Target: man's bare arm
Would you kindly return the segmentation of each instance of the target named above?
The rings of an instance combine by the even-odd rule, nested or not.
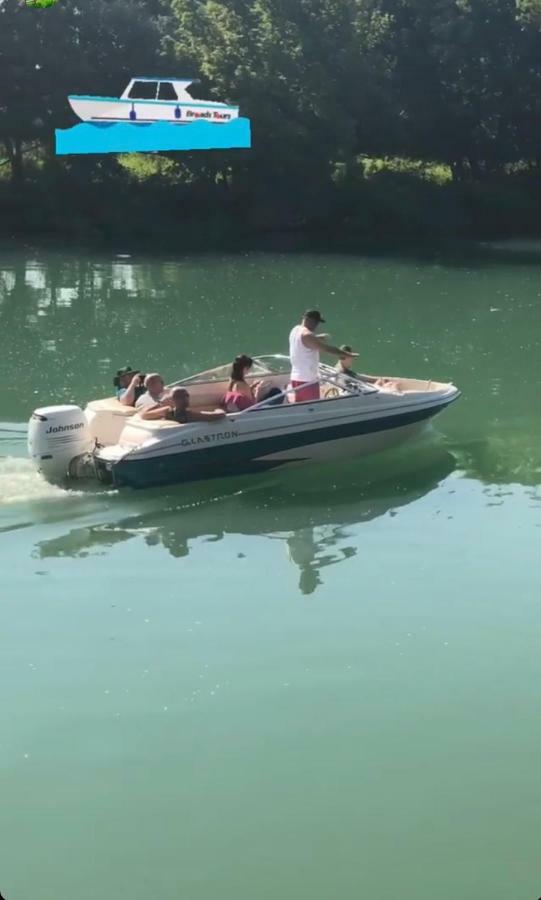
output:
[[[139,416],[143,419],[148,420],[152,420],[166,418],[169,409],[173,409],[167,404],[159,404],[151,407],[145,407],[139,412]]]
[[[338,347],[326,343],[326,341],[315,335],[311,334],[302,334],[302,341],[304,345],[310,348],[341,357],[347,356],[358,357],[359,353],[350,352],[346,353]]]
[[[136,374],[132,379],[128,387],[120,397],[119,402],[124,405],[130,406],[134,406],[135,402],[135,395],[136,389],[139,385],[140,381],[140,375]]]

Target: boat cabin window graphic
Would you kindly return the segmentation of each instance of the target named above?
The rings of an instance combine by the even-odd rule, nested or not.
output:
[[[130,99],[149,100],[176,101],[179,99],[178,95],[172,82],[167,81],[161,82],[143,81],[135,80],[127,95]]]
[[[168,82],[161,82],[159,85],[157,99],[159,100],[174,101],[178,99],[178,97],[174,87],[172,83]]]
[[[193,98],[186,88],[194,82],[168,79],[168,80],[141,78],[137,78],[131,80],[122,97],[132,100],[161,101],[175,102],[180,100],[186,102],[193,102]]]
[[[156,99],[158,83],[157,82],[143,81],[135,81],[128,94],[130,99],[137,99],[154,100]]]

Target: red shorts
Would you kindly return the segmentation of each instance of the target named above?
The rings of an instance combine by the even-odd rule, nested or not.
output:
[[[308,384],[307,388],[302,388],[293,394],[294,402],[302,402],[315,401],[320,399],[320,389],[319,384],[312,384],[305,382],[292,380],[290,383],[292,388],[298,388],[304,384]]]

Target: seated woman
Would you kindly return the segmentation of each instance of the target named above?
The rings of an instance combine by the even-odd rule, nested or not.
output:
[[[213,411],[197,411],[189,408],[189,394],[187,390],[176,386],[160,404],[150,408],[143,408],[139,413],[141,418],[147,420],[156,420],[163,419],[176,422],[180,424],[186,424],[192,422],[213,422],[224,418],[226,414],[221,408]]]
[[[265,387],[262,381],[258,381],[250,385],[246,382],[246,377],[253,364],[252,358],[243,354],[236,357],[232,366],[229,386],[223,401],[226,411],[231,413],[244,411],[259,402],[282,393],[278,388],[274,387],[269,389]],[[272,403],[282,403],[282,397]]]
[[[255,404],[258,398],[257,391],[262,382],[256,382],[251,386],[245,380],[247,375],[253,364],[253,359],[243,353],[236,357],[232,365],[229,386],[224,398],[224,405],[227,412],[239,412],[244,410]]]

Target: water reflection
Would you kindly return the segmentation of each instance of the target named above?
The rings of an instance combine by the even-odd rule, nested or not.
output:
[[[334,552],[327,552],[341,540],[347,537],[347,533],[340,525],[332,528],[330,534],[323,536],[318,540],[315,529],[308,527],[292,533],[286,540],[288,557],[299,569],[299,590],[305,595],[312,594],[322,582],[320,575],[322,569],[356,555],[358,549],[353,546],[340,547]]]
[[[2,415],[15,418],[24,409],[23,420],[34,407],[52,400],[79,403],[111,391],[112,372],[127,361],[144,369],[163,371],[169,380],[229,358],[237,348],[227,339],[227,350],[214,353],[211,347],[232,332],[239,334],[239,323],[230,301],[238,298],[239,278],[236,258],[205,257],[203,264],[198,257],[174,261],[124,258],[86,254],[45,252],[35,256],[17,251],[3,253],[0,262],[0,376],[7,388],[2,399]],[[250,285],[242,291],[252,301],[254,291],[250,266],[245,269]],[[258,284],[259,300],[265,305],[264,290]],[[17,382],[11,377],[17,371]]]
[[[541,484],[541,437],[537,430],[525,429],[523,423],[517,423],[516,430],[501,426],[496,433],[488,434],[475,440],[468,440],[453,448],[464,474],[489,485],[498,485],[519,484],[530,488]]]
[[[298,571],[298,589],[305,595],[312,594],[323,581],[322,573],[329,567],[350,559],[357,554],[355,527],[387,514],[394,515],[398,509],[414,502],[434,490],[456,467],[455,457],[442,448],[432,447],[392,459],[392,475],[384,469],[388,463],[377,461],[369,465],[357,463],[341,467],[339,473],[322,468],[311,468],[282,476],[279,482],[265,482],[220,498],[201,499],[201,488],[181,489],[176,493],[148,498],[144,511],[113,521],[105,521],[72,529],[65,534],[37,543],[34,555],[42,559],[54,557],[84,557],[109,552],[115,545],[138,539],[150,547],[162,546],[173,558],[181,559],[187,557],[194,541],[218,542],[231,535],[256,536],[283,543],[286,555]],[[332,471],[332,483],[326,480]]]

